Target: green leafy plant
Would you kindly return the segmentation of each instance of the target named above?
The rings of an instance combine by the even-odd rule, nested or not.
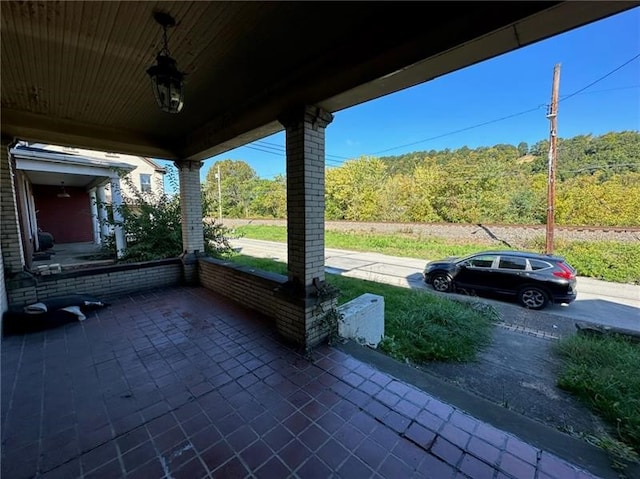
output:
[[[178,194],[169,195],[162,189],[141,192],[127,174],[120,174],[121,182],[126,185],[129,195],[123,198],[123,204],[115,207],[122,221],[117,220],[112,209],[104,222],[112,229],[117,226],[121,226],[125,234],[127,246],[121,259],[122,262],[138,262],[177,257],[183,252],[180,198]],[[216,257],[227,255],[233,251],[228,241],[232,231],[213,220],[203,221],[204,246],[206,254]],[[105,249],[116,252],[115,237],[113,231],[105,241]],[[178,192],[176,174],[171,171],[167,177],[173,190]],[[108,209],[115,208],[108,204]]]

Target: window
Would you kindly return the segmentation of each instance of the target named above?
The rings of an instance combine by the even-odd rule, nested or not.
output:
[[[527,261],[526,258],[504,256],[500,258],[499,264],[499,268],[513,270],[526,270]]]
[[[143,193],[152,191],[151,182],[151,174],[140,174],[140,188]]]
[[[495,257],[496,256],[488,255],[475,256],[477,257],[472,258],[467,262],[469,266],[473,267],[482,268],[491,268]]]
[[[530,259],[529,262],[532,270],[540,270],[552,267],[549,263],[540,260]]]

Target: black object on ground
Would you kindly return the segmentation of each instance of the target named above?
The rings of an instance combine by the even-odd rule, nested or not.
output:
[[[36,332],[57,327],[86,318],[85,313],[108,306],[108,304],[91,295],[77,294],[54,297],[44,301],[28,305],[23,308],[12,308],[3,314],[3,336]]]
[[[54,239],[51,233],[39,231],[38,233],[38,237],[39,251],[43,251],[52,248],[54,244]]]

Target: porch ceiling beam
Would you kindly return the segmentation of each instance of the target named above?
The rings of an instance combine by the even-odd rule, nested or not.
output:
[[[3,108],[2,113],[2,134],[22,140],[32,142],[45,143],[91,149],[101,151],[111,151],[126,154],[171,160],[180,158],[175,149],[159,138],[151,137],[147,134],[124,129],[116,129],[98,125],[91,125],[76,121],[50,117],[31,113]]]

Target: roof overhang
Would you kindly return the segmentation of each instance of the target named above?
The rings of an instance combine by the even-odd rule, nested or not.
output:
[[[277,117],[289,109],[309,103],[334,112],[414,85],[637,6],[640,2],[595,1],[535,2],[87,2],[26,2],[2,2],[1,58],[2,134],[33,142],[53,143],[165,159],[204,159],[281,130]],[[170,31],[169,46],[179,68],[187,74],[185,108],[177,115],[165,114],[156,106],[146,72],[160,48],[161,28],[151,17],[155,7],[173,15],[179,24]]]
[[[119,172],[130,172],[136,167],[126,163],[110,162],[102,161],[92,158],[53,152],[38,151],[17,147],[10,151],[16,162],[16,169],[25,173],[32,184],[59,186],[63,181],[65,186],[89,188],[103,184],[119,177]]]

